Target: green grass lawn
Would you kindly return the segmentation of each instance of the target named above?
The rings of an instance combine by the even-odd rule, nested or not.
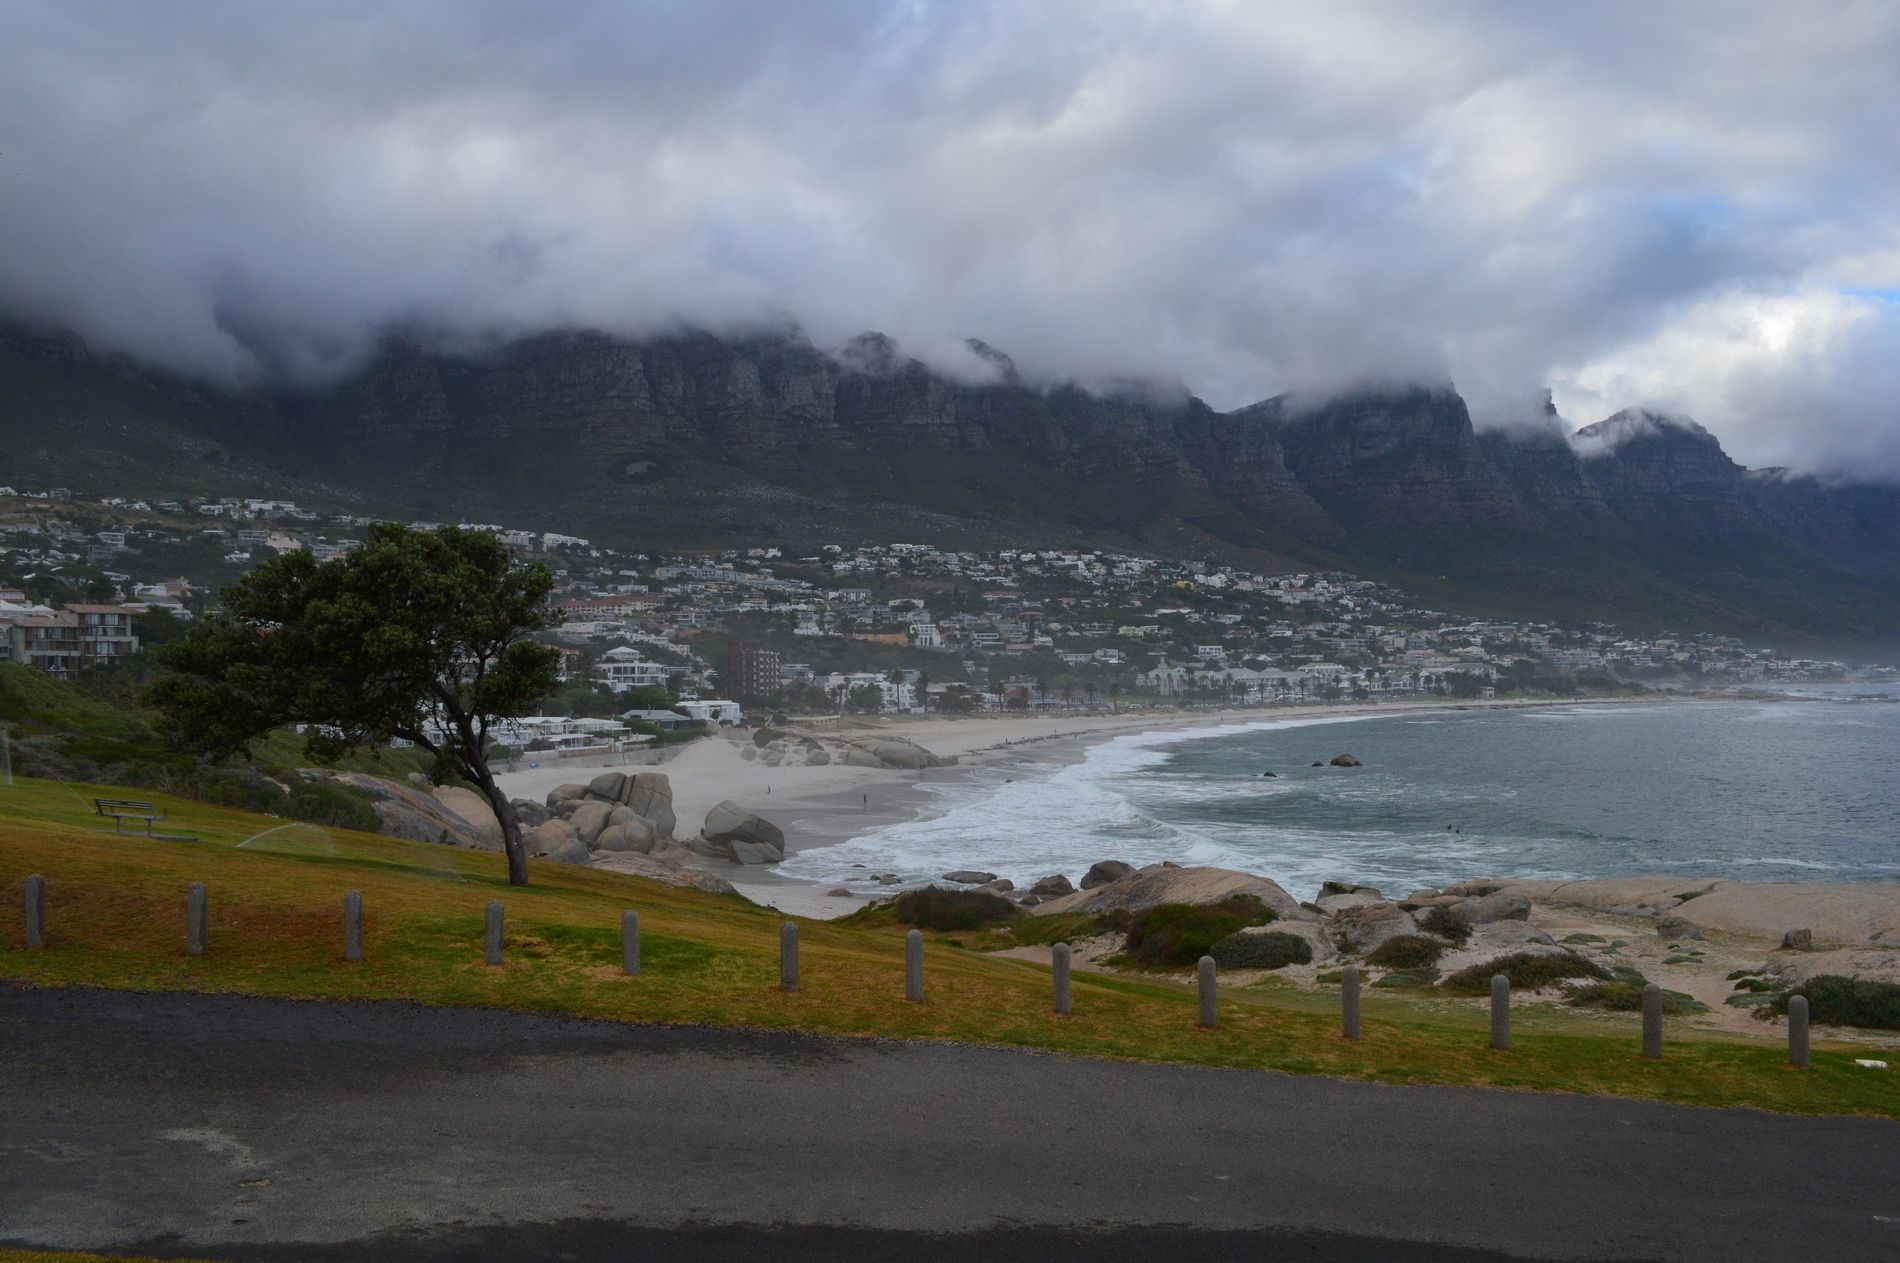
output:
[[[1672,1040],[1662,1063],[1642,1061],[1634,1016],[1521,1007],[1510,1052],[1491,1051],[1484,1003],[1367,993],[1363,1041],[1341,1040],[1334,997],[1269,984],[1224,992],[1218,1030],[1200,1030],[1188,987],[1148,978],[1077,974],[1072,1016],[1051,1013],[1048,969],[971,950],[972,934],[928,935],[926,1003],[903,1001],[903,931],[874,917],[860,924],[800,923],[802,991],[789,996],[777,990],[780,914],[742,901],[590,869],[533,862],[531,888],[507,887],[501,856],[303,825],[158,795],[170,831],[198,834],[196,843],[113,836],[91,812],[97,788],[23,779],[0,792],[0,977],[48,987],[73,984],[307,998],[399,999],[633,1021],[802,1030],[834,1035],[953,1040],[1129,1059],[1335,1075],[1373,1080],[1611,1093],[1708,1106],[1742,1105],[1809,1113],[1860,1113],[1900,1118],[1897,1079],[1853,1066],[1851,1049],[1816,1048],[1812,1070],[1789,1068],[1778,1040]],[[49,944],[42,952],[24,950],[23,883],[32,872],[48,879]],[[210,888],[210,952],[197,959],[185,953],[185,890],[195,879]],[[342,958],[342,900],[349,889],[364,894],[367,959],[353,965]],[[642,914],[644,976],[619,973],[619,915],[629,907]],[[497,897],[507,904],[507,964],[483,964],[483,906]]]

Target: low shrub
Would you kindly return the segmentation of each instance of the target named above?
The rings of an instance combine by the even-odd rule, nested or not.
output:
[[[1214,905],[1163,904],[1125,916],[1118,927],[1126,936],[1126,955],[1134,962],[1152,965],[1177,966],[1192,965],[1216,943],[1243,928],[1267,924],[1273,919],[1273,912],[1254,895],[1234,895]]]
[[[1306,939],[1290,933],[1270,931],[1266,933],[1233,933],[1214,943],[1208,952],[1221,967],[1239,969],[1278,969],[1290,965],[1311,963],[1313,956],[1311,947]]]
[[[1900,1030],[1900,985],[1834,975],[1820,975],[1776,998],[1772,1003],[1775,1013],[1786,1014],[1788,1000],[1795,994],[1808,998],[1811,1020],[1820,1023],[1886,1030]]]
[[[1391,969],[1414,969],[1433,966],[1446,949],[1446,945],[1438,940],[1421,935],[1401,935],[1386,941],[1366,957],[1366,964]]]
[[[1611,972],[1572,952],[1546,954],[1519,953],[1469,967],[1449,976],[1444,983],[1447,990],[1460,995],[1489,995],[1492,975],[1505,974],[1515,990],[1535,990],[1568,979],[1612,980]]]
[[[961,931],[1012,918],[1018,910],[1009,901],[991,892],[968,890],[946,890],[932,886],[900,895],[893,905],[899,923],[937,931]]]
[[[381,821],[366,794],[342,785],[324,781],[304,781],[293,787],[287,797],[285,814],[293,819],[341,828],[373,833],[381,831]]]
[[[1434,906],[1428,910],[1420,922],[1421,928],[1428,933],[1461,945],[1467,941],[1472,932],[1471,926],[1444,907]]]
[[[1091,913],[1062,913],[1044,916],[1029,916],[1021,918],[1010,927],[1011,932],[999,946],[1022,945],[1051,945],[1060,941],[1072,944],[1108,933],[1111,928],[1103,916]]]
[[[1569,1005],[1616,1011],[1641,1011],[1644,986],[1618,980],[1586,984],[1572,989],[1567,998]],[[1708,1006],[1682,992],[1663,990],[1663,1005],[1665,1014],[1694,1014],[1708,1011]]]

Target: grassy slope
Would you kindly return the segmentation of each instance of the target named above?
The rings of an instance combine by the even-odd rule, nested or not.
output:
[[[1521,1009],[1512,1052],[1489,1051],[1482,1006],[1367,995],[1365,1040],[1343,1042],[1328,998],[1271,986],[1226,992],[1218,1031],[1197,1029],[1192,994],[1164,982],[1079,974],[1072,1017],[1051,1014],[1047,969],[956,948],[948,935],[931,936],[928,1003],[902,1000],[902,939],[893,927],[802,923],[803,993],[784,996],[776,989],[779,914],[740,901],[599,871],[536,862],[530,889],[507,888],[498,856],[290,824],[240,847],[236,844],[283,822],[183,800],[162,800],[172,827],[199,834],[199,843],[162,843],[102,835],[83,788],[23,779],[0,800],[0,976],[40,985],[77,984],[318,998],[388,998],[571,1014],[613,1020],[789,1028],[840,1035],[959,1040],[1143,1060],[1326,1073],[1387,1081],[1599,1091],[1703,1105],[1746,1104],[1805,1113],[1857,1112],[1900,1118],[1900,1100],[1889,1078],[1852,1067],[1850,1051],[1818,1050],[1811,1072],[1791,1070],[1774,1042],[1676,1042],[1662,1064],[1639,1059],[1634,1019]],[[205,880],[211,892],[211,952],[197,960],[184,953],[184,891],[189,880]],[[49,949],[27,953],[19,910],[27,873],[48,878]],[[351,966],[341,959],[341,899],[347,889],[363,891],[367,912],[366,961]],[[482,907],[496,897],[508,905],[509,963],[498,969],[482,965]],[[642,912],[645,976],[632,980],[619,974],[618,916],[628,906]]]

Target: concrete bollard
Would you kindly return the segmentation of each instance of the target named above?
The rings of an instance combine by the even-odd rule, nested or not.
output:
[[[1356,1041],[1361,1038],[1360,975],[1358,965],[1348,965],[1343,969],[1342,986],[1342,1032],[1345,1040]]]
[[[1788,1022],[1789,1064],[1799,1067],[1807,1067],[1811,1065],[1809,1003],[1805,996],[1796,995],[1789,999]]]
[[[623,975],[638,976],[642,973],[639,914],[633,910],[624,910],[621,921],[622,939],[622,959]]]
[[[1071,968],[1072,949],[1065,943],[1056,943],[1052,949],[1053,1007],[1055,1013],[1065,1015],[1071,1013],[1072,1001]]]
[[[188,953],[193,956],[201,956],[206,953],[208,945],[208,891],[204,883],[194,881],[188,888]]]
[[[1645,986],[1642,996],[1642,1055],[1645,1059],[1660,1060],[1663,1055],[1663,993],[1660,985],[1652,982]]]
[[[492,966],[502,965],[504,960],[504,911],[502,901],[491,901],[486,905],[485,920],[485,963]]]
[[[923,936],[919,930],[913,929],[906,934],[906,953],[905,968],[906,1000],[921,1003],[924,999],[924,985]]]
[[[44,949],[46,932],[46,884],[43,875],[33,874],[27,878],[25,888],[26,947],[30,950]]]
[[[1216,1027],[1218,1022],[1217,1005],[1217,969],[1215,960],[1210,956],[1204,956],[1199,959],[1197,968],[1198,974],[1199,1016],[1198,1021],[1201,1027],[1211,1029]]]
[[[1491,1048],[1498,1050],[1509,1050],[1511,1037],[1510,984],[1508,976],[1500,974],[1492,976],[1491,985]]]
[[[798,931],[795,922],[787,921],[782,925],[780,940],[781,968],[780,989],[787,994],[799,991],[799,954]]]
[[[344,901],[344,953],[347,961],[360,961],[363,957],[362,935],[363,931],[363,902],[360,892],[352,891],[346,893]]]

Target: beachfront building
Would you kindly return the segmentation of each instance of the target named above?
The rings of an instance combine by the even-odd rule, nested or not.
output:
[[[22,603],[0,603],[0,661],[11,661],[40,670],[59,679],[70,680],[85,667],[110,665],[130,658],[138,652],[139,641],[131,626],[135,611],[116,605],[79,604],[60,611]]]
[[[665,689],[668,673],[666,665],[648,660],[636,649],[622,645],[603,653],[595,666],[594,678],[616,692],[625,692],[636,688],[653,687]]]
[[[743,722],[743,712],[738,702],[728,700],[712,699],[682,701],[679,706],[690,718],[713,724],[732,725]]]

